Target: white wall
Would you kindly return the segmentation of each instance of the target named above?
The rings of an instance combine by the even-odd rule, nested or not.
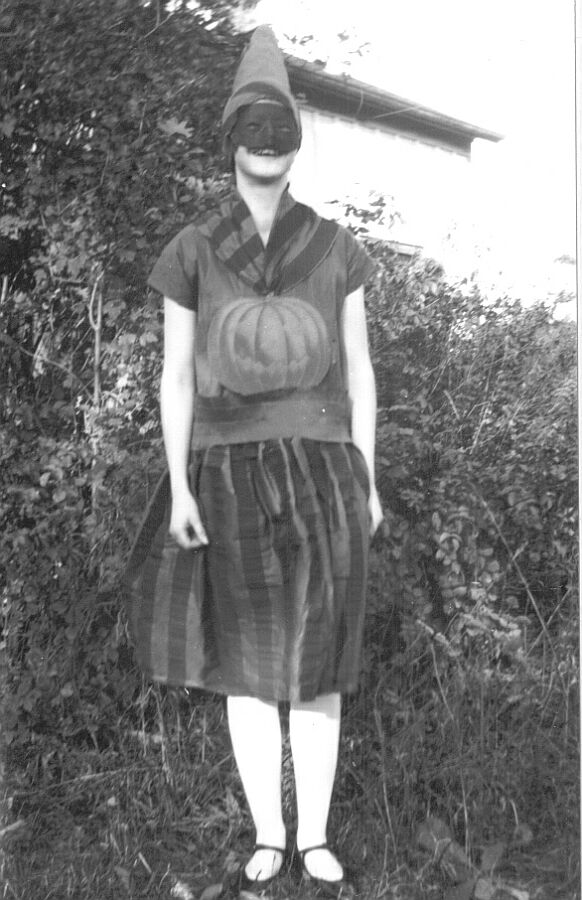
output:
[[[330,201],[350,199],[365,207],[370,192],[380,192],[394,198],[391,205],[403,218],[383,233],[388,239],[417,246],[443,264],[447,275],[454,280],[473,280],[492,298],[508,293],[526,302],[555,297],[561,292],[574,292],[576,288],[576,266],[556,261],[556,248],[549,247],[547,252],[537,244],[523,239],[519,225],[506,200],[510,184],[494,174],[501,146],[480,139],[474,142],[472,159],[430,142],[304,106],[302,110],[303,142],[292,171],[291,188],[296,198],[313,206],[324,216],[342,220],[342,205]],[[574,300],[568,305],[561,304],[558,310],[560,317],[576,317],[576,304]],[[531,230],[542,225],[532,211]]]
[[[470,161],[467,156],[444,148],[435,143],[412,137],[304,106],[301,111],[303,134],[302,145],[292,171],[291,190],[296,198],[313,206],[323,215],[339,219],[343,207],[331,204],[333,200],[351,199],[364,206],[371,192],[379,192],[393,198],[389,206],[402,217],[402,221],[395,221],[387,235],[390,239],[421,246],[424,252],[445,262],[446,248],[459,241],[459,228],[466,233],[470,209]]]

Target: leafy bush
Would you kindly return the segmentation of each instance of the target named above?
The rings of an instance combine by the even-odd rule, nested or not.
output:
[[[0,96],[0,151],[3,161],[4,214],[0,218],[3,283],[0,329],[4,379],[0,410],[2,598],[3,651],[9,688],[4,697],[2,738],[15,754],[24,748],[35,759],[46,759],[70,738],[99,745],[112,739],[118,715],[142,682],[129,666],[117,588],[123,559],[149,489],[163,464],[157,409],[161,327],[158,302],[146,290],[145,277],[159,248],[193,215],[225,190],[216,109],[220,108],[242,43],[221,24],[226,3],[201,3],[196,14],[184,10],[162,15],[163,4],[146,5],[130,0],[84,4],[80,0],[9,2],[0,11],[5,53]]]
[[[574,323],[554,322],[544,305],[528,308],[504,298],[490,304],[477,289],[448,285],[438,264],[430,260],[403,262],[378,246],[379,275],[369,297],[371,343],[379,390],[378,477],[388,517],[382,540],[374,544],[370,596],[372,610],[369,669],[376,709],[394,748],[383,764],[389,796],[406,830],[428,809],[456,825],[466,841],[505,832],[525,819],[549,832],[558,825],[560,796],[573,833],[577,834],[576,785],[572,770],[577,753],[577,602],[576,339]],[[540,764],[559,752],[569,761],[558,770]]]
[[[394,560],[407,570],[394,572],[408,599],[432,602],[435,615],[445,621],[476,583],[508,608],[534,613],[540,628],[575,586],[577,485],[576,460],[576,341],[573,323],[553,321],[544,305],[525,309],[519,302],[502,299],[490,304],[475,288],[469,291],[447,284],[437,263],[420,260],[410,266],[393,259],[384,249],[377,250],[382,269],[369,299],[371,340],[379,394],[378,461],[379,481],[393,516]],[[417,569],[410,582],[412,559]]]

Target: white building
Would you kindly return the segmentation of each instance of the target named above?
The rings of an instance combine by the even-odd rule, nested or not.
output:
[[[292,171],[291,188],[295,197],[315,207],[322,215],[359,225],[358,217],[345,215],[346,204],[362,209],[381,196],[385,197],[384,222],[368,221],[368,234],[390,241],[399,252],[410,254],[419,251],[440,261],[451,279],[472,281],[493,298],[507,293],[527,303],[543,300],[554,306],[556,318],[576,318],[574,259],[565,254],[550,264],[515,235],[509,235],[502,202],[499,198],[498,217],[484,216],[486,183],[483,173],[495,152],[494,144],[503,139],[500,134],[447,115],[346,75],[329,72],[323,65],[287,55],[286,59],[292,90],[301,103],[303,143]]]
[[[343,214],[347,202],[357,208],[364,208],[380,195],[386,198],[384,222],[369,222],[369,234],[393,241],[406,253],[419,249],[443,262],[448,269],[449,256],[463,252],[459,244],[471,240],[473,225],[472,215],[471,146],[474,139],[499,142],[501,135],[446,115],[345,75],[332,74],[318,64],[288,56],[286,61],[293,93],[301,100],[303,142],[292,173],[291,189],[298,200],[309,202],[323,215],[347,220]]]

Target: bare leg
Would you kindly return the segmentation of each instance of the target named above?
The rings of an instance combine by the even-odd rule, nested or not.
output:
[[[337,762],[340,726],[341,698],[339,693],[318,696],[314,701],[292,704],[290,711],[290,737],[295,775],[298,815],[297,846],[299,850],[325,843],[328,816]],[[332,881],[341,879],[343,874],[342,866],[329,851],[319,850],[308,854],[305,860],[306,868],[314,877]]]
[[[227,697],[227,709],[230,734],[235,758],[256,830],[256,842],[285,848],[286,834],[282,815],[281,796],[281,769],[282,759],[280,718],[277,704],[247,697]],[[272,851],[262,850],[255,853],[248,862],[245,871],[248,878],[264,880],[276,874],[282,863],[282,855]]]

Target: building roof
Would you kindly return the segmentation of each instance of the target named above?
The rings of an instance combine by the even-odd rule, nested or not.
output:
[[[322,65],[287,55],[286,62],[292,89],[296,95],[303,95],[309,104],[357,119],[421,137],[427,137],[458,151],[469,153],[472,141],[477,138],[496,142],[502,139],[502,135],[447,115],[346,75],[329,73]]]

